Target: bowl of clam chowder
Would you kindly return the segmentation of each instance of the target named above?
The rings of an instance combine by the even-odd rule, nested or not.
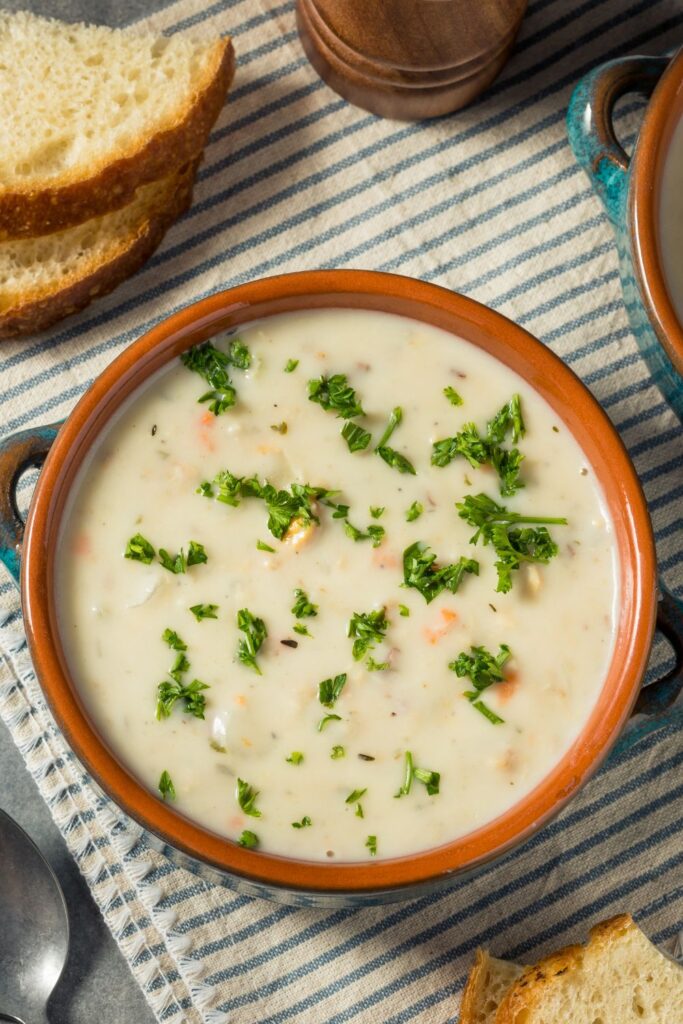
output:
[[[657,383],[679,418],[683,421],[683,197],[683,49],[672,57],[628,56],[607,62],[586,75],[578,84],[570,102],[567,120],[569,139],[578,162],[585,169],[615,228],[623,296],[633,334]],[[649,100],[632,154],[628,155],[616,138],[613,113],[617,99],[631,93],[645,95]]]
[[[164,321],[121,354],[95,382],[64,424],[10,439],[1,450],[3,561],[16,572],[20,556],[25,627],[41,687],[72,748],[100,787],[171,856],[226,885],[297,904],[350,905],[398,899],[445,886],[522,842],[559,810],[608,753],[638,699],[653,634],[657,602],[653,541],[645,502],[630,460],[608,419],[580,381],[545,347],[512,322],[467,298],[415,280],[361,271],[320,271],[261,280],[210,297]],[[20,467],[44,460],[24,535],[8,494]]]

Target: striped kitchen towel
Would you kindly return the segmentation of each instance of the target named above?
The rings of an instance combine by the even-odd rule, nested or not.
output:
[[[515,55],[486,96],[462,113],[430,123],[403,124],[381,120],[345,103],[315,76],[298,44],[292,0],[180,0],[149,19],[157,28],[210,30],[233,35],[239,63],[232,96],[214,130],[198,180],[194,205],[145,268],[113,294],[38,340],[4,343],[0,355],[2,433],[64,417],[94,377],[123,347],[168,313],[216,290],[265,274],[316,267],[368,267],[414,275],[471,295],[522,323],[564,358],[591,388],[619,428],[643,481],[654,520],[661,570],[674,592],[683,592],[682,431],[656,389],[630,335],[621,300],[612,230],[565,140],[564,113],[573,84],[595,64],[630,51],[666,52],[682,40],[683,15],[677,0],[531,0]],[[45,708],[27,656],[15,588],[4,578],[0,587],[0,710],[159,1021],[328,1024],[455,1021],[466,969],[477,944],[491,945],[496,953],[523,960],[580,936],[597,919],[628,908],[657,942],[671,938],[683,922],[682,709],[628,732],[601,772],[555,822],[501,862],[443,894],[385,908],[327,911],[276,906],[206,884],[151,849],[96,790],[67,749]],[[642,105],[630,99],[618,108],[621,137],[632,140]],[[32,482],[27,477],[20,495],[26,502]]]

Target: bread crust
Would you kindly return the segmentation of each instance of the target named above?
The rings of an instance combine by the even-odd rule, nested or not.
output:
[[[583,960],[588,944],[592,947],[609,946],[618,934],[637,928],[629,914],[621,914],[594,926],[589,933],[589,942],[585,945],[570,945],[546,957],[533,966],[526,969],[522,975],[511,987],[499,1007],[495,1019],[495,1024],[525,1024],[532,1010],[542,996],[546,988],[552,984],[555,978],[579,966]]]
[[[483,1007],[491,995],[490,986],[491,975],[496,969],[503,970],[510,975],[510,985],[514,984],[515,979],[524,971],[523,967],[509,961],[502,961],[491,956],[485,950],[478,948],[475,955],[475,961],[470,971],[463,993],[460,1009],[460,1024],[476,1024],[482,1019]]]
[[[44,330],[60,320],[81,310],[93,300],[110,292],[142,266],[158,246],[169,228],[190,206],[195,175],[199,158],[175,176],[176,184],[166,205],[153,209],[142,222],[132,242],[123,245],[104,263],[93,262],[92,268],[81,271],[75,279],[58,290],[46,293],[45,289],[36,289],[34,293],[25,295],[23,301],[12,306],[0,314],[0,340],[34,334]]]
[[[90,177],[69,181],[65,175],[60,183],[41,189],[0,188],[0,240],[41,236],[75,226],[93,217],[119,209],[131,201],[138,187],[166,176],[194,159],[202,150],[224,103],[226,94],[234,74],[234,52],[230,38],[216,41],[213,61],[189,110],[178,111],[176,123],[95,170]]]

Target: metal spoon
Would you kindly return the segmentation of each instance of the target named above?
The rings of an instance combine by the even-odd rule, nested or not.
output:
[[[0,810],[0,1020],[18,1021],[22,1024],[48,1024],[46,1009],[47,1001],[63,970],[67,957],[69,938],[69,925],[66,904],[59,884],[50,866],[28,835],[6,814]]]

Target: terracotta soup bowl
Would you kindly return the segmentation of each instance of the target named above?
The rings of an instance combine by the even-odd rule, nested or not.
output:
[[[543,345],[509,320],[468,298],[428,284],[401,277],[361,271],[319,271],[263,279],[212,296],[168,318],[125,350],[97,379],[63,424],[21,432],[0,445],[0,518],[3,561],[21,585],[26,632],[37,675],[49,705],[69,744],[101,789],[171,857],[207,877],[242,891],[299,905],[350,906],[408,898],[448,885],[526,840],[558,812],[605,758],[632,712],[658,713],[671,703],[681,687],[681,661],[670,674],[641,690],[655,627],[659,625],[681,655],[681,612],[674,598],[663,592],[658,601],[654,544],[645,500],[629,457],[608,418],[578,378]],[[94,727],[71,680],[58,633],[55,610],[55,548],[67,496],[82,461],[122,402],[156,371],[191,346],[222,332],[278,313],[332,307],[386,311],[442,328],[485,350],[527,380],[576,439],[601,484],[613,524],[621,577],[621,598],[613,657],[596,705],[576,741],[544,780],[506,813],[472,833],[434,849],[399,858],[357,863],[304,862],[246,849],[195,824],[158,799],[118,761]],[[21,473],[28,465],[42,465],[25,529],[17,512],[14,487]]]
[[[676,315],[663,270],[659,224],[663,174],[674,131],[683,116],[683,53],[683,49],[673,57],[631,56],[611,61],[597,68],[580,81],[571,99],[567,119],[569,140],[577,160],[586,171],[615,228],[624,301],[634,335],[656,382],[679,418],[683,421],[683,327]],[[630,93],[651,96],[632,156],[628,157],[615,137],[612,116],[617,99]]]

